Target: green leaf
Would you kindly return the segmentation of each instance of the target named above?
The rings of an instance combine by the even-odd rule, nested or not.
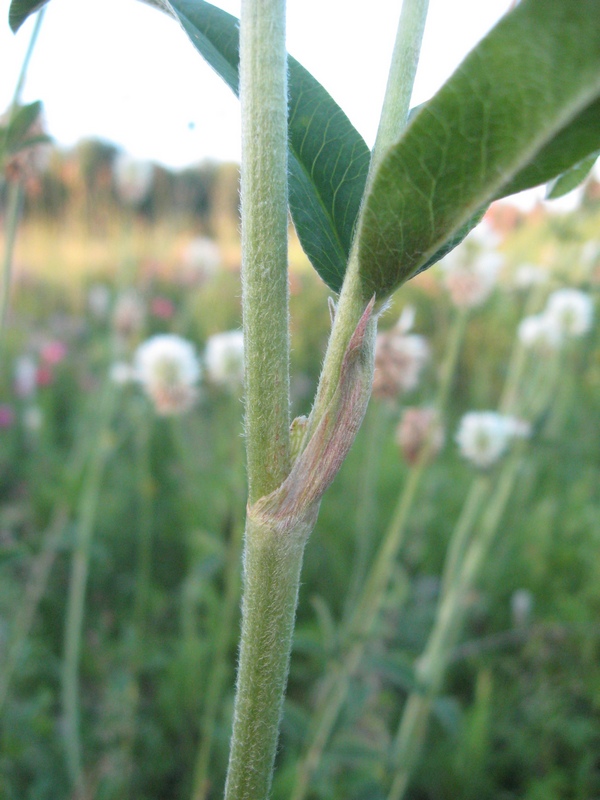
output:
[[[549,184],[546,195],[546,199],[556,199],[565,195],[579,186],[589,175],[595,164],[600,152],[596,152],[591,156],[585,159],[566,172],[561,175]]]
[[[9,25],[15,34],[21,26],[30,15],[38,11],[50,1],[48,0],[12,0],[9,10]]]
[[[6,134],[6,145],[9,152],[14,152],[21,149],[22,144],[31,127],[40,116],[42,108],[42,104],[39,100],[28,105],[22,106],[12,113]]]
[[[382,160],[366,203],[359,234],[359,261],[365,299],[375,293],[383,298],[435,258],[454,237],[494,199],[551,179],[600,148],[600,8],[597,0],[524,0],[504,18],[472,52],[445,85],[415,117],[403,136]]]
[[[289,199],[292,216],[300,242],[311,262],[324,281],[337,293],[341,288],[358,212],[364,190],[370,157],[369,148],[340,108],[322,86],[294,59],[289,57]],[[202,0],[171,0],[170,5],[195,47],[233,90],[238,92],[238,19]]]

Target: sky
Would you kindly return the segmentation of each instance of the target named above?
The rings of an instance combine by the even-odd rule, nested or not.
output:
[[[27,78],[24,101],[43,100],[49,133],[61,144],[72,144],[82,137],[97,136],[119,144],[134,155],[178,168],[207,158],[239,160],[239,105],[234,95],[203,61],[174,20],[135,0],[52,0],[49,4]],[[370,146],[374,140],[401,4],[400,0],[288,0],[288,50],[308,68],[342,107]],[[511,0],[431,0],[420,70],[413,97],[415,103],[423,102],[437,90],[473,46],[506,10]],[[0,0],[0,108],[9,104],[32,26],[31,20],[14,36],[7,23],[9,0]],[[215,4],[239,17],[240,0],[218,0]]]
[[[59,145],[71,146],[82,138],[97,137],[116,144],[135,157],[178,168],[210,159],[240,161],[239,101],[197,53],[178,24],[160,12],[136,0],[50,0],[28,73],[22,101],[43,100],[48,132]],[[287,49],[320,81],[347,114],[370,147],[374,142],[402,0],[287,0]],[[413,96],[415,106],[433,95],[467,54],[508,9],[512,0],[430,0],[428,19]],[[31,19],[14,35],[7,24],[9,0],[0,0],[0,110],[9,105],[33,24]],[[239,17],[240,0],[215,0],[214,4]]]

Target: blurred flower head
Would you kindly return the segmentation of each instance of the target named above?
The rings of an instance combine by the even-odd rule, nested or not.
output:
[[[495,250],[500,243],[500,238],[484,220],[469,233],[462,243],[448,254],[439,264],[444,274],[443,281],[454,305],[460,308],[474,308],[484,303],[490,295],[496,284],[499,271],[503,263],[503,257]]]
[[[103,320],[107,318],[110,310],[111,296],[110,288],[105,284],[97,283],[89,286],[87,297],[87,305],[92,315],[99,320]]]
[[[518,329],[518,338],[525,347],[531,348],[535,348],[542,351],[551,352],[556,350],[560,347],[562,340],[560,333],[556,325],[543,314],[539,314],[526,317],[520,322]]]
[[[454,305],[459,308],[474,308],[484,303],[491,294],[497,282],[498,273],[503,262],[502,258],[499,253],[489,252],[468,259],[451,258],[452,254],[441,262],[444,273],[444,284]]]
[[[134,359],[134,371],[136,380],[140,382],[153,403],[158,414],[163,415],[176,415],[189,409],[193,404],[197,395],[196,385],[200,377],[200,366],[193,343],[173,334],[155,335],[142,343],[136,351]]]
[[[403,456],[409,465],[417,464],[426,447],[428,452],[428,460],[433,460],[439,453],[444,443],[445,435],[436,410],[431,408],[408,407],[403,411],[400,422],[396,430],[396,441],[399,446]]]
[[[402,394],[414,390],[418,385],[423,368],[427,361],[430,353],[428,344],[424,337],[416,334],[406,334],[406,330],[412,325],[414,314],[403,312],[396,326],[388,331],[379,333],[376,338],[375,363],[373,386],[373,396],[380,400],[394,401]]]
[[[154,174],[154,169],[151,163],[133,159],[129,154],[123,152],[116,157],[113,166],[113,175],[116,191],[123,203],[131,205],[138,205],[144,201],[151,190]]]
[[[16,359],[14,367],[14,391],[17,396],[24,399],[32,397],[35,393],[37,382],[37,364],[35,359],[30,355],[23,355]]]
[[[207,237],[198,237],[191,240],[187,245],[182,256],[180,273],[182,282],[188,285],[195,285],[203,283],[216,274],[221,263],[222,258],[220,248],[214,240]]]
[[[145,313],[145,306],[138,292],[134,290],[127,290],[117,298],[113,314],[113,326],[117,335],[123,339],[127,339],[140,333],[144,323]]]
[[[544,311],[540,314],[524,318],[519,325],[518,334],[520,340],[527,347],[531,347],[550,352],[557,350],[567,338],[583,336],[592,328],[594,311],[592,298],[588,294],[576,289],[564,288],[555,291],[549,297]]]
[[[161,296],[155,296],[150,302],[150,311],[152,315],[160,319],[167,320],[171,319],[175,313],[175,305],[169,298]]]
[[[516,437],[527,437],[530,432],[530,426],[526,422],[511,416],[504,415],[491,411],[483,412],[469,412],[462,417],[455,439],[462,455],[474,465],[483,469],[488,468],[495,464],[506,451],[511,440]]]
[[[9,428],[14,424],[15,418],[15,413],[13,409],[10,405],[6,404],[0,404],[0,429],[4,429]]]
[[[514,277],[514,286],[518,289],[528,289],[537,286],[542,285],[548,281],[548,272],[537,265],[527,263],[519,266],[516,271]]]
[[[68,350],[67,345],[63,342],[59,340],[50,340],[42,344],[40,348],[40,357],[41,361],[48,365],[55,365],[61,363],[66,357]]]
[[[579,290],[570,288],[563,288],[554,292],[549,296],[546,308],[544,313],[551,322],[555,324],[560,333],[567,337],[577,337],[586,334],[591,328],[593,320],[593,301],[589,295]]]
[[[514,627],[525,627],[530,621],[534,604],[534,598],[532,593],[526,589],[519,589],[514,591],[510,599],[511,614]]]
[[[29,405],[23,410],[22,417],[22,424],[27,432],[34,433],[40,430],[43,424],[43,413],[40,407],[36,405]]]
[[[208,379],[214,384],[225,388],[236,389],[242,385],[244,373],[244,363],[243,359],[244,351],[243,332],[236,330],[215,334],[207,339],[204,360]]]

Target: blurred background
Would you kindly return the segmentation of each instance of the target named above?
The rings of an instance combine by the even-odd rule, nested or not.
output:
[[[85,10],[59,0],[48,12],[18,108],[42,99],[48,113],[32,114],[22,140],[36,140],[4,160],[0,186],[0,249],[11,293],[4,292],[0,376],[0,797],[12,800],[76,798],[218,798],[226,770],[234,685],[245,494],[243,448],[236,102],[212,75],[219,99],[192,102],[187,117],[153,99],[155,82],[135,101],[175,126],[154,131],[156,116],[127,134],[117,119],[93,132],[60,121],[56,90],[83,119],[88,96],[76,81],[93,81],[75,53],[61,81],[47,76],[62,60],[54,37],[67,18],[82,49],[100,46],[104,54],[91,104],[112,103],[108,81],[125,81],[125,66],[112,71],[112,44],[95,30],[98,3]],[[322,506],[319,522],[307,549],[273,798],[388,799],[406,701],[418,692],[419,661],[439,617],[449,553],[470,507],[467,545],[483,553],[476,577],[463,577],[460,621],[443,654],[444,672],[428,710],[429,726],[406,796],[413,798],[589,800],[600,795],[600,559],[600,330],[594,315],[600,281],[600,183],[593,173],[580,188],[558,201],[545,201],[542,192],[491,206],[483,225],[452,257],[403,286],[382,319],[376,391],[358,439]],[[290,226],[290,268],[293,416],[309,413],[330,326],[328,290],[307,261]],[[489,462],[457,435],[466,413],[486,410],[525,422],[528,432]],[[156,340],[190,345],[179,365],[182,394],[158,394],[140,348]],[[381,545],[397,535],[398,542],[373,623],[359,633],[351,626]],[[441,433],[429,436],[425,459],[421,421],[406,422],[408,409],[435,409]],[[25,48],[22,44],[1,79],[3,106],[9,111]],[[289,48],[306,64],[319,49],[304,29]],[[492,3],[473,29],[471,45],[505,10],[506,3]],[[559,293],[565,312],[558,332],[525,321],[547,319]],[[336,710],[310,769],[305,758],[322,730],[321,707]],[[153,10],[131,3],[142,19],[174,29]],[[290,23],[318,12],[290,1]],[[154,59],[164,76],[170,70],[153,34]],[[352,88],[331,90],[342,106],[361,84]],[[330,700],[335,675],[345,690],[340,703]],[[348,655],[359,640],[362,657],[350,668]],[[367,118],[358,125],[368,139],[374,133]],[[381,2],[382,15],[395,12],[395,3]],[[417,90],[429,96],[436,86],[425,83]],[[124,9],[122,32],[132,47]],[[433,61],[434,39],[423,57]],[[131,71],[144,70],[130,54]],[[33,25],[18,34],[27,43]]]

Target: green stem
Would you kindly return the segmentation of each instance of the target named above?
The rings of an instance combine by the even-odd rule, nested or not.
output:
[[[243,527],[235,520],[232,527],[233,534],[228,552],[224,581],[225,585],[223,601],[223,610],[218,625],[218,632],[214,647],[213,666],[207,683],[204,701],[204,709],[200,729],[201,741],[196,761],[192,800],[206,800],[210,791],[209,769],[215,728],[224,686],[229,672],[227,658],[239,602],[239,564],[241,549]]]
[[[68,771],[74,788],[80,794],[83,788],[79,709],[79,681],[78,677],[86,590],[90,558],[92,537],[98,508],[100,488],[106,462],[111,448],[108,439],[108,433],[115,397],[115,387],[107,380],[99,406],[96,446],[92,453],[79,505],[78,522],[73,552],[66,614],[62,684],[62,699],[65,722],[65,742]]]
[[[24,194],[21,182],[14,182],[9,184],[6,216],[5,237],[4,255],[0,289],[0,335],[1,337],[6,323],[12,279],[12,270],[14,250],[17,230],[20,218]]]
[[[360,472],[356,491],[357,495],[355,533],[355,554],[353,562],[351,583],[345,601],[344,615],[348,616],[355,603],[363,583],[368,563],[372,550],[375,527],[376,495],[380,469],[381,455],[384,435],[388,432],[392,408],[389,404],[371,404],[367,412],[367,420],[363,423],[365,444],[364,463]]]
[[[351,679],[360,663],[367,645],[369,633],[377,617],[394,566],[405,539],[407,523],[430,457],[430,445],[426,444],[419,460],[410,469],[390,522],[357,601],[343,628],[342,643],[356,642],[344,656],[342,666],[329,669],[325,682],[323,698],[309,734],[310,743],[304,757],[299,763],[296,782],[292,800],[302,800],[306,797],[312,777],[318,765],[346,698]],[[440,382],[434,406],[443,417],[466,330],[468,312],[460,311],[455,319],[441,372]]]
[[[375,144],[371,158],[364,196],[368,193],[380,162],[387,151],[400,137],[407,123],[408,113],[428,8],[428,0],[404,0]],[[351,251],[330,337],[315,401],[304,440],[306,444],[323,415],[336,388],[346,347],[370,298],[365,298],[359,273],[358,242],[356,236]],[[357,221],[356,230],[360,230],[362,210]]]
[[[22,599],[16,612],[14,623],[14,628],[0,672],[0,716],[1,716],[13,677],[20,661],[25,643],[32,628],[40,602],[46,590],[48,582],[63,536],[68,517],[67,505],[61,501],[57,506],[48,529],[43,535],[43,544],[31,567]]]
[[[516,452],[506,461],[482,518],[477,534],[467,546],[460,565],[451,563],[454,573],[452,581],[448,575],[444,583],[446,587],[440,598],[433,628],[423,655],[418,663],[416,671],[421,690],[409,695],[393,747],[392,760],[397,767],[387,800],[402,800],[420,755],[426,737],[427,725],[434,699],[439,691],[450,655],[462,627],[467,607],[467,598],[487,556],[513,488],[521,461],[520,453]],[[457,529],[473,529],[478,516],[479,504],[470,501],[482,491],[479,479],[475,479],[470,497],[465,506],[464,516]]]
[[[402,7],[381,116],[371,162],[366,190],[368,193],[373,178],[388,148],[399,139],[407,123],[411,97],[418,64],[429,4],[429,0],[403,0]]]
[[[11,117],[19,103],[21,95],[32,55],[37,41],[46,10],[44,7],[37,14],[26,52],[23,60],[11,103]]]
[[[242,212],[242,299],[244,332],[246,435],[249,506],[275,490],[285,480],[290,468],[289,411],[289,342],[287,256],[287,59],[285,43],[285,0],[242,0],[240,24],[240,95],[242,118],[241,208]],[[287,530],[283,533],[248,516],[246,521],[241,639],[231,748],[225,792],[226,800],[265,800],[269,794],[288,670],[306,531]]]
[[[243,0],[241,8],[240,33],[240,95],[242,120],[241,210],[242,216],[242,292],[245,369],[245,418],[249,499],[251,503],[275,489],[288,475],[290,464],[289,429],[289,342],[287,252],[287,57],[285,45],[285,0]]]
[[[270,790],[286,681],[288,672],[301,567],[306,536],[304,532],[288,531],[284,533],[256,523],[249,518],[247,522],[245,542],[241,645],[230,759],[224,800],[266,800]]]

